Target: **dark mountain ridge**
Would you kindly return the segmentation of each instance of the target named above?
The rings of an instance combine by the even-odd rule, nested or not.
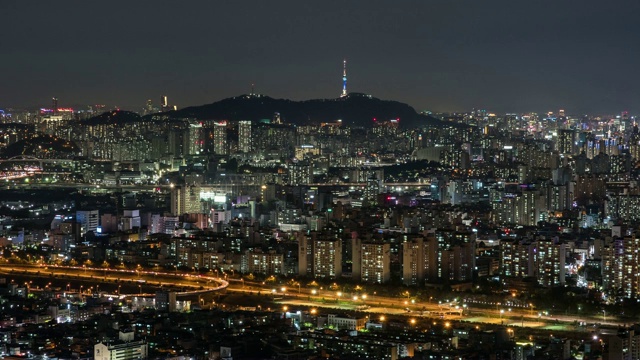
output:
[[[154,117],[161,116],[171,118],[190,118],[200,120],[246,120],[259,121],[265,119],[272,119],[275,113],[279,113],[284,122],[299,125],[307,125],[340,120],[347,126],[353,126],[372,127],[375,119],[379,121],[399,119],[402,127],[442,126],[446,124],[453,125],[453,123],[445,122],[430,116],[417,113],[414,108],[401,102],[378,99],[369,95],[357,93],[351,93],[346,97],[334,99],[317,99],[302,101],[295,101],[284,99],[276,99],[262,95],[243,95],[221,100],[215,103],[198,106],[193,106],[174,111],[147,116]]]

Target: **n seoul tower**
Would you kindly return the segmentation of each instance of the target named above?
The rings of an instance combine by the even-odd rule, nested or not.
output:
[[[344,59],[343,64],[343,79],[342,77],[343,83],[343,87],[341,97],[343,97],[347,96],[347,82],[346,63],[346,59]]]

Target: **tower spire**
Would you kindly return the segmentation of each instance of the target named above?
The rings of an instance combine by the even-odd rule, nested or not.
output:
[[[347,96],[347,81],[346,64],[347,62],[345,58],[343,61],[343,87],[341,97],[343,97]]]

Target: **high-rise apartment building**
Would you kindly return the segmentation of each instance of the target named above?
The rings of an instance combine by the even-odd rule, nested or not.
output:
[[[424,281],[425,262],[424,259],[425,256],[424,251],[424,239],[421,237],[414,237],[406,240],[402,245],[403,284],[408,285],[421,285]]]
[[[363,241],[357,237],[352,240],[352,276],[354,280],[370,283],[385,283],[390,280],[390,244],[376,241]]]
[[[504,240],[500,242],[500,248],[501,270],[502,275],[508,277],[517,277],[521,278],[534,276],[535,266],[535,244],[527,240]]]
[[[304,185],[308,184],[312,182],[312,175],[310,163],[306,161],[300,161],[294,160],[289,166],[289,184],[293,186]]]
[[[219,155],[228,155],[227,128],[227,121],[219,121],[214,123],[213,132],[213,148],[214,154]]]
[[[621,290],[624,297],[631,298],[638,298],[640,295],[640,276],[638,275],[640,270],[640,238],[637,233],[634,233],[623,238],[616,238],[608,242],[604,247],[602,252],[603,262],[603,288],[608,289]]]
[[[243,153],[248,153],[252,151],[252,122],[249,120],[243,120],[239,121],[238,130],[238,135],[239,151]]]
[[[425,277],[427,281],[434,282],[439,282],[443,281],[452,282],[467,282],[472,280],[475,266],[475,237],[473,234],[443,230],[436,230],[434,234],[429,234],[425,241]]]
[[[172,191],[171,196],[171,213],[177,216],[189,213],[201,213],[200,191],[200,187],[195,185],[191,186],[187,185],[185,186],[175,186]]]
[[[558,152],[565,155],[572,155],[574,152],[574,141],[575,133],[573,130],[563,129],[558,132],[557,146]]]
[[[201,123],[197,122],[193,122],[189,124],[188,141],[188,145],[187,150],[189,155],[198,155],[203,153],[204,147],[204,133],[203,128]]]
[[[553,240],[540,240],[536,241],[536,257],[537,263],[535,275],[539,284],[545,287],[551,287],[564,285],[565,281],[565,266],[566,244]]]
[[[339,278],[342,274],[342,239],[329,238],[315,232],[311,232],[308,236],[303,234],[298,236],[298,274],[301,276],[310,276],[318,278],[325,278],[332,279]]]
[[[241,267],[241,272],[266,275],[279,275],[284,274],[284,261],[283,254],[279,254],[273,250],[266,252],[259,250],[249,250],[244,253],[243,265],[247,265]]]
[[[372,173],[366,180],[366,184],[363,195],[363,205],[368,206],[376,206],[378,203],[378,196],[380,192],[380,181],[377,177],[375,173]]]

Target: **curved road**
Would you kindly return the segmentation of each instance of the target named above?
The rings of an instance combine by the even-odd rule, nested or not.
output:
[[[73,280],[108,282],[119,283],[125,281],[134,282],[141,286],[170,286],[191,290],[185,290],[177,293],[178,296],[185,296],[202,294],[221,290],[227,288],[230,284],[225,280],[209,276],[180,273],[169,273],[160,271],[111,269],[63,266],[41,266],[14,264],[0,264],[0,274],[13,275],[24,275],[40,277],[46,277],[53,276]],[[125,295],[134,295],[144,297],[152,297],[156,294],[121,294]]]
[[[0,273],[10,275],[26,274],[30,276],[43,277],[56,276],[85,281],[116,282],[126,281],[135,282],[147,286],[171,286],[190,290],[179,292],[179,296],[197,295],[217,291],[224,289],[234,292],[256,294],[272,294],[275,302],[285,305],[313,308],[326,308],[361,311],[381,315],[404,315],[410,317],[426,317],[447,320],[499,324],[510,326],[538,328],[552,330],[576,330],[573,323],[586,321],[614,327],[626,325],[625,323],[609,316],[606,321],[599,321],[594,317],[563,315],[539,316],[530,309],[512,308],[510,311],[478,307],[468,303],[466,308],[456,308],[455,304],[415,303],[407,298],[398,298],[369,295],[363,298],[362,295],[355,299],[335,291],[294,287],[290,288],[280,286],[276,289],[267,284],[231,279],[232,283],[220,278],[198,274],[144,270],[134,270],[57,266],[36,266],[32,265],[0,264]],[[156,294],[127,294],[139,296],[153,296]],[[588,331],[587,327],[581,330]]]

